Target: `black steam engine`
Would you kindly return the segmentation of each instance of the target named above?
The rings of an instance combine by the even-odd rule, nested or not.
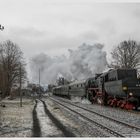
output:
[[[140,107],[140,81],[137,77],[137,71],[134,69],[114,69],[112,70],[108,70],[110,71],[100,74],[98,74],[94,77],[90,78],[83,82],[72,83],[64,86],[57,87],[53,89],[54,92],[52,93],[59,95],[71,96],[79,96],[88,98],[92,103],[96,102],[96,103],[104,105],[108,105],[116,107],[119,107],[127,109],[138,109],[136,108]],[[59,94],[57,91],[59,89]],[[61,89],[62,92],[60,92]],[[64,89],[65,91],[62,90]]]

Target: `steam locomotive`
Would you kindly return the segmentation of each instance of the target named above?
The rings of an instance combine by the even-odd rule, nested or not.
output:
[[[137,78],[137,70],[135,69],[112,69],[104,73],[98,74],[97,73],[95,77],[88,78],[88,79],[84,81],[80,81],[76,82],[70,84],[57,87],[53,88],[53,94],[56,95],[66,96],[70,98],[72,96],[79,96],[83,98],[87,98],[91,103],[97,103],[103,105],[107,105],[115,107],[118,107],[130,110],[135,109],[137,110],[140,105],[140,79]]]

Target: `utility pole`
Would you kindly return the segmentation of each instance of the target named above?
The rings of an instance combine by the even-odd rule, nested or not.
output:
[[[22,83],[21,74],[21,64],[20,62],[19,75],[19,81],[20,85],[19,89],[20,97],[20,107],[22,107],[22,96],[21,87]]]
[[[39,95],[41,98],[40,86],[40,67],[39,70]]]
[[[4,29],[4,25],[3,27],[0,23],[0,30],[3,31]],[[0,90],[1,94],[0,96],[2,97],[4,92],[3,89],[3,87],[1,91]],[[2,86],[3,84],[3,76],[5,75],[1,75],[2,77]],[[2,51],[2,50],[1,49],[1,51]]]

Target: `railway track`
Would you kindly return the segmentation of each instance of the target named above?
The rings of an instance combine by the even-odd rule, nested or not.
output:
[[[94,113],[105,118],[113,121],[127,126],[139,131],[140,129],[140,127],[139,126],[135,126],[126,122],[124,122],[120,120],[116,119],[106,115],[104,115],[98,112],[88,109],[84,107],[82,107],[73,103],[70,102],[68,103],[72,105],[80,108],[90,112],[93,113]],[[61,98],[58,100],[60,100],[67,103],[67,101]]]
[[[106,116],[98,112],[96,112],[92,110],[90,110],[84,107],[82,107],[73,103],[67,101],[61,98],[54,98],[50,97],[50,99],[57,103],[73,112],[78,114],[80,116],[94,124],[103,129],[107,131],[117,137],[140,137],[140,127],[135,126],[110,117],[108,116]]]

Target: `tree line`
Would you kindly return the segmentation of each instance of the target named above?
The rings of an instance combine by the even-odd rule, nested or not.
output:
[[[109,66],[109,67],[114,68],[122,68],[129,69],[133,68],[140,69],[140,43],[137,42],[133,40],[127,40],[129,41],[124,41],[119,44],[118,46],[114,47],[114,48],[111,53],[112,59],[112,61],[110,65]]]
[[[20,80],[21,77],[23,84],[26,79],[26,77],[25,62],[23,57],[23,53],[18,45],[9,40],[6,41],[1,43],[0,44],[0,91],[1,95],[3,98],[7,96],[12,96],[12,94],[14,90],[19,88]]]

